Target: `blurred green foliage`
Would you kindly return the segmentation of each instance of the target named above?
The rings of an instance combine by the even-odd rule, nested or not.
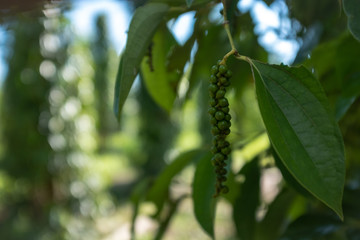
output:
[[[337,1],[302,1],[292,0],[260,1],[271,7],[284,6],[280,20],[292,24],[291,32],[285,33],[286,27],[272,30],[280,37],[295,41],[301,46],[293,63],[303,63],[320,81],[330,101],[332,112],[339,122],[346,148],[346,176],[343,201],[344,221],[340,221],[333,212],[309,194],[289,173],[273,153],[262,122],[255,95],[252,69],[245,63],[230,57],[227,63],[233,72],[232,83],[228,93],[232,118],[231,133],[228,138],[233,150],[228,168],[227,184],[231,191],[219,199],[212,199],[214,175],[211,167],[209,150],[212,143],[207,110],[210,68],[231,49],[222,22],[218,1],[202,0],[197,1],[141,0],[127,3],[132,10],[149,3],[167,4],[171,12],[158,17],[159,26],[153,38],[148,34],[150,45],[142,49],[145,57],[138,56],[140,74],[128,68],[128,74],[133,75],[134,84],[124,105],[119,128],[111,109],[112,96],[118,62],[107,36],[105,16],[99,15],[96,20],[94,38],[90,41],[78,38],[63,15],[64,11],[61,5],[51,4],[27,14],[19,14],[6,23],[10,38],[7,60],[9,71],[0,93],[1,130],[0,153],[0,239],[175,239],[238,239],[253,240],[298,239],[358,239],[360,210],[360,152],[359,97],[360,68],[359,58],[360,44],[347,30],[347,19]],[[260,36],[252,12],[238,9],[238,0],[227,0],[231,32],[238,52],[266,63],[272,56],[259,43]],[[182,45],[177,42],[166,23],[189,11],[195,11],[194,27],[189,39]]]

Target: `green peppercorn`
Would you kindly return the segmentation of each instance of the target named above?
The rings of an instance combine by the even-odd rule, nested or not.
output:
[[[217,127],[221,130],[224,130],[229,128],[229,123],[228,122],[223,120],[224,121],[220,121],[217,126],[219,126]]]
[[[228,83],[229,81],[227,78],[223,77],[222,76],[219,80],[219,83],[224,84]]]
[[[232,71],[231,70],[227,70],[225,74],[226,79],[227,78],[231,78],[232,76]]]
[[[210,107],[208,108],[208,112],[210,115],[214,115],[216,112],[216,108],[214,107]]]
[[[217,161],[222,161],[226,158],[225,157],[222,153],[216,153],[214,156],[214,157],[216,160]]]
[[[225,83],[224,82],[223,86],[226,87],[230,86],[230,82],[229,81]]]
[[[221,63],[223,61],[219,60],[217,64],[211,68],[211,72],[209,88],[210,102],[211,107],[207,110],[211,116],[210,118],[210,122],[213,126],[211,130],[214,137],[213,140],[213,146],[211,147],[211,151],[214,155],[212,159],[212,163],[215,167],[215,172],[217,176],[216,185],[216,192],[214,196],[215,197],[222,193],[225,193],[229,191],[228,187],[222,184],[227,180],[226,175],[227,171],[226,168],[226,161],[231,151],[230,147],[230,143],[226,141],[226,137],[230,132],[231,122],[230,124],[231,117],[229,113],[229,103],[225,96],[226,92],[226,87],[230,85],[229,79],[232,75],[232,72],[228,69],[226,65]]]
[[[227,174],[227,170],[223,168],[221,169],[220,169],[219,173],[222,175],[226,175]]]
[[[225,98],[221,98],[223,99],[219,99],[219,105],[222,107],[227,107],[229,104],[227,99]]]
[[[217,179],[221,182],[225,182],[227,179],[227,177],[223,176],[217,176]]]
[[[210,122],[212,125],[216,125],[217,123],[217,119],[215,117],[211,117]]]
[[[219,167],[226,167],[226,163],[224,161],[219,163]]]
[[[216,153],[220,151],[216,148],[218,147],[212,146],[211,151],[213,154],[217,154]]]
[[[224,136],[223,136],[218,135],[214,136],[213,140],[216,141],[216,142],[221,140],[224,139]]]
[[[218,70],[221,74],[225,74],[227,71],[228,70],[226,66],[224,65],[220,65],[218,69]]]
[[[225,114],[227,114],[229,111],[229,107],[224,107],[220,109],[222,110],[221,111]]]
[[[212,156],[211,161],[212,165],[214,166],[218,166],[218,164],[214,156],[213,158]]]
[[[217,72],[218,74],[218,67],[219,66],[215,65],[213,67],[212,65],[211,72],[211,73],[215,75]]]
[[[217,105],[217,101],[214,99],[210,99],[210,106],[214,107],[215,106]]]
[[[220,91],[219,89],[216,93],[216,98],[219,99],[224,97],[225,93],[225,91],[220,89]]]
[[[219,128],[217,126],[213,126],[211,130],[212,134],[214,135],[218,135],[220,132]]]
[[[220,111],[217,111],[215,114],[215,118],[218,120],[222,120],[226,117],[225,116],[224,112]]]
[[[226,145],[227,141],[223,139],[222,139],[218,141],[217,142],[217,147],[221,148],[226,147]]]
[[[224,194],[228,193],[229,192],[229,188],[226,186],[222,186],[222,188],[221,192]]]
[[[212,74],[210,77],[210,82],[215,84],[215,82],[216,84],[218,80],[217,80],[216,76]]]
[[[225,147],[221,149],[221,154],[222,152],[225,156],[226,155],[230,154],[231,150],[231,148],[229,147]]]
[[[209,87],[209,91],[214,93],[219,89],[217,85],[215,84],[210,84]]]

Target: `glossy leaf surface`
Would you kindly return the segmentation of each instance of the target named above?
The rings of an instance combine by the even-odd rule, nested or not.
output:
[[[357,40],[360,41],[360,5],[358,0],[343,0],[343,4],[344,10],[348,18],[348,27],[350,31]]]
[[[258,159],[257,157],[245,165],[241,170],[240,175],[243,175],[245,179],[244,183],[241,186],[241,192],[240,194],[234,203],[233,210],[233,217],[235,224],[236,229],[241,239],[254,239],[255,234],[256,222],[256,211],[259,204],[260,184],[260,169],[258,165]]]
[[[341,206],[345,177],[344,150],[343,141],[337,124],[329,111],[326,97],[319,82],[303,67],[291,67],[265,64],[254,60],[252,63],[258,73],[255,80],[257,97],[262,117],[268,132],[269,137],[275,150],[287,169],[302,186],[336,212],[343,219],[342,206]]]
[[[150,50],[149,55],[144,58],[141,65],[142,76],[144,80],[146,86],[150,95],[158,105],[168,112],[170,112],[172,108],[176,95],[177,85],[180,79],[182,71],[181,73],[176,70],[168,70],[166,67],[167,60],[167,56],[173,47],[177,46],[177,43],[173,36],[168,29],[165,24],[161,24],[161,25],[155,34],[152,41]]]
[[[114,111],[117,117],[119,118],[125,101],[130,91],[132,85],[138,73],[140,64],[148,48],[152,38],[158,26],[167,12],[169,8],[166,4],[155,3],[151,3],[138,8],[135,12],[129,27],[128,36],[125,50],[121,58],[116,79],[114,107]]]
[[[203,229],[214,239],[214,224],[216,204],[216,200],[213,196],[215,192],[215,174],[214,169],[211,163],[211,158],[212,154],[208,153],[198,162],[195,173],[193,183],[193,194],[192,194],[194,206],[194,213],[197,220]]]
[[[158,209],[161,209],[164,203],[167,198],[169,192],[169,188],[173,177],[183,170],[187,165],[194,161],[196,161],[204,155],[204,151],[200,150],[194,150],[186,152],[181,154],[169,164],[157,178],[154,184],[150,189],[147,198],[147,200],[154,202]]]

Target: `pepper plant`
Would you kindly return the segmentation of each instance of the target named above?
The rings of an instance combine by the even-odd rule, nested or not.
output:
[[[214,135],[213,146],[206,139],[202,147],[181,154],[175,159],[152,181],[145,179],[133,190],[134,224],[138,208],[144,200],[154,203],[157,209],[155,216],[159,223],[157,239],[162,237],[178,205],[187,195],[174,198],[171,193],[171,180],[188,165],[195,164],[196,168],[193,179],[191,196],[194,207],[194,214],[202,229],[212,238],[216,237],[214,229],[216,203],[223,197],[232,207],[237,239],[341,239],[355,239],[360,207],[354,202],[360,189],[350,184],[360,175],[358,170],[359,164],[354,150],[358,145],[349,143],[349,158],[345,157],[344,138],[346,147],[350,136],[349,128],[359,129],[359,124],[348,120],[349,116],[359,118],[355,106],[359,105],[356,100],[360,93],[359,28],[360,3],[354,0],[335,1],[301,1],[293,0],[281,1],[289,7],[289,17],[298,28],[293,31],[294,39],[301,40],[302,44],[292,65],[268,63],[267,52],[258,45],[251,17],[246,11],[239,12],[237,0],[212,1],[208,0],[152,0],[143,2],[136,8],[129,27],[126,47],[120,59],[115,89],[114,112],[120,120],[124,105],[136,77],[140,76],[153,100],[170,116],[177,105],[190,100],[197,86],[208,86],[210,96],[207,101],[210,115],[207,125]],[[232,131],[248,116],[238,114],[245,88],[250,86],[255,94],[259,111],[270,143],[244,162],[240,170],[236,171],[233,166],[238,160],[235,156],[227,158],[231,149],[243,149],[254,141],[241,138],[241,134]],[[270,166],[280,169],[284,181],[274,199],[265,205],[263,216],[257,217],[263,201],[260,196],[262,171]],[[165,23],[189,11],[195,12],[194,32],[183,45],[179,45]],[[179,94],[179,83],[186,81],[188,87],[185,95]],[[225,99],[225,87],[229,86],[234,95]],[[222,17],[221,23],[209,20],[214,14]],[[235,119],[230,127],[230,116],[227,112],[234,113]],[[329,11],[323,15],[319,14],[325,7]],[[222,11],[214,13],[221,3]],[[299,195],[306,200],[299,204]],[[346,170],[353,167],[352,172],[346,175]],[[269,5],[278,1],[263,1]]]

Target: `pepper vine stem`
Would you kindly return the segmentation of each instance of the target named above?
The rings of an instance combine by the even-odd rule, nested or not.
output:
[[[230,51],[225,55],[220,63],[225,65],[228,58],[229,57],[232,55],[234,55],[237,59],[245,61],[250,63],[251,61],[248,57],[240,55],[236,48],[230,31],[229,22],[227,18],[226,0],[221,0],[223,7],[223,12],[224,22],[223,24],[229,40],[231,47],[231,51]]]

